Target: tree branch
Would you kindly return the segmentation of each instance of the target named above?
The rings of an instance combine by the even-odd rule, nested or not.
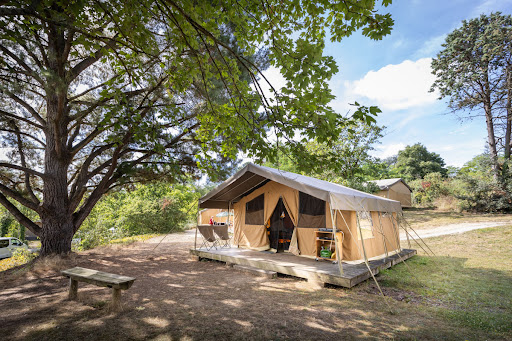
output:
[[[41,235],[41,228],[27,217],[13,204],[0,192],[0,203],[15,217],[17,221],[27,228],[36,235],[39,236]]]

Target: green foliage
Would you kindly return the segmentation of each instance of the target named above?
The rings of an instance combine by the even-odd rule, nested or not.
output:
[[[450,194],[450,181],[443,177],[441,173],[434,172],[436,173],[429,173],[422,179],[413,180],[408,183],[412,190],[413,202],[420,205],[428,205],[433,203],[435,199]]]
[[[196,190],[193,186],[185,184],[170,184],[161,182],[147,185],[137,185],[132,191],[124,190],[106,195],[95,207],[76,235],[80,242],[79,248],[87,249],[108,243],[115,239],[120,239],[131,236],[152,233],[168,233],[182,231],[187,225],[195,221],[197,210],[196,204],[201,192]]]
[[[512,16],[498,13],[484,14],[477,18],[462,21],[462,26],[447,35],[442,51],[432,61],[432,69],[436,79],[430,91],[439,90],[441,98],[449,97],[449,105],[452,110],[462,116],[471,119],[477,116],[485,116],[488,135],[488,145],[494,171],[498,176],[501,171],[498,161],[500,150],[507,161],[511,159],[511,130],[512,110],[511,106],[512,94]]]
[[[13,257],[0,260],[0,272],[19,266],[23,265],[28,263],[37,257],[37,254],[31,252],[25,249],[19,248],[13,252]]]
[[[29,223],[4,194],[40,215],[44,230],[51,220],[52,233],[42,234],[42,254],[68,252],[72,234],[80,227],[102,196],[115,188],[136,182],[167,179],[174,181],[189,177],[199,179],[205,170],[212,177],[222,178],[229,172],[240,152],[257,160],[277,161],[277,147],[268,137],[272,133],[280,141],[301,137],[300,143],[290,144],[289,153],[302,160],[311,159],[302,146],[302,142],[311,140],[331,144],[339,138],[343,129],[354,122],[374,122],[379,109],[355,103],[352,118],[335,112],[330,105],[334,97],[328,83],[339,70],[334,58],[325,54],[325,38],[338,42],[357,31],[369,38],[377,40],[390,33],[393,23],[389,13],[383,13],[391,0],[338,1],[298,0],[269,0],[183,1],[163,0],[0,1],[0,99],[3,113],[0,117],[0,142],[12,150],[9,156],[11,163],[2,163],[2,175],[9,179],[10,190],[2,191],[0,202],[28,227],[39,231],[38,226]],[[141,215],[133,212],[142,210],[147,224],[163,225],[154,214],[158,206],[122,207],[132,213],[123,226],[133,229],[141,223]],[[278,69],[286,81],[285,87],[276,90],[261,73],[269,64]],[[47,243],[46,234],[66,238],[65,243]]]
[[[8,232],[11,225],[14,221],[14,218],[9,214],[5,211],[4,211],[2,216],[0,219],[0,237],[3,237],[8,235]]]
[[[419,143],[417,143],[411,146],[408,145],[404,150],[399,151],[396,164],[395,165],[396,170],[401,176],[403,178],[407,180],[420,179],[424,178],[428,173],[440,173],[444,178],[447,174],[447,169],[443,167],[446,165],[444,161],[439,154],[433,152],[429,152],[426,147]]]
[[[300,145],[303,149],[303,153],[311,155],[311,159],[298,158],[293,153],[289,152],[292,143],[287,144],[278,154],[278,162],[267,161],[263,165],[283,170],[298,173],[341,184],[356,189],[368,192],[374,192],[378,190],[377,186],[365,184],[369,171],[378,161],[368,154],[382,136],[383,128],[376,125],[372,122],[359,121],[352,124],[341,130],[340,135],[337,140],[323,143],[313,140]]]

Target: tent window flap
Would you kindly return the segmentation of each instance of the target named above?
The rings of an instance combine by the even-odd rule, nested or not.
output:
[[[325,228],[326,224],[325,201],[322,200],[302,192],[299,192],[299,208],[298,227],[317,228]]]
[[[246,225],[264,225],[264,194],[261,195],[246,203],[246,207],[245,222]]]

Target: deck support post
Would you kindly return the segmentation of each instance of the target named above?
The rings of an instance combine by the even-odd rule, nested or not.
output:
[[[69,290],[69,294],[68,296],[70,300],[75,300],[77,299],[78,281],[74,280],[71,278],[68,280],[70,281]]]

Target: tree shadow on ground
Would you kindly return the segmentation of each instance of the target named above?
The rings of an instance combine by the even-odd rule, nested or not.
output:
[[[394,301],[392,315],[382,298],[359,290],[325,288],[318,290],[311,289],[306,282],[287,277],[272,280],[238,272],[218,262],[199,262],[188,259],[188,243],[176,243],[152,253],[147,245],[113,251],[105,250],[81,254],[70,264],[136,277],[136,281],[131,289],[123,293],[124,307],[120,312],[109,312],[110,290],[80,283],[78,302],[67,301],[67,279],[52,271],[44,278],[24,278],[16,287],[5,288],[0,282],[0,289],[9,291],[0,296],[0,304],[3,308],[1,326],[8,340],[77,340],[94,339],[223,340],[238,339],[259,340],[278,339],[331,340],[369,338],[432,339],[470,337],[473,329],[460,330],[456,324],[446,323],[432,315],[431,308]],[[504,275],[490,272],[488,277]]]

